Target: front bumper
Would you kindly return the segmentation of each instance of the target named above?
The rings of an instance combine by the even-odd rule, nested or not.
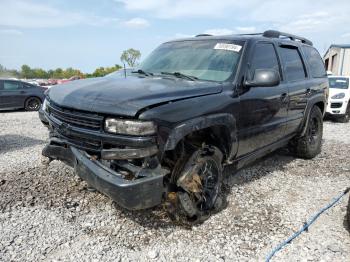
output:
[[[39,117],[42,123],[50,129],[50,138],[55,137],[63,141],[68,145],[88,152],[92,152],[97,155],[101,156],[102,159],[111,160],[117,159],[122,160],[139,159],[147,157],[151,157],[155,155],[159,152],[155,136],[131,136],[107,133],[102,130],[92,130],[65,123],[42,109],[39,110]]]
[[[340,116],[338,117],[345,115],[347,110],[348,102],[347,100],[339,99],[330,99],[327,106],[326,113],[327,115]]]
[[[45,113],[41,107],[38,112],[39,118],[41,121],[45,126],[49,126],[49,123],[46,117],[45,118]]]
[[[97,160],[93,159],[85,152],[66,145],[62,146],[55,144],[48,144],[43,151],[43,155],[52,159],[56,159],[61,160],[71,166],[75,169],[75,173],[88,183],[91,186],[95,188],[100,192],[108,196],[119,205],[130,210],[136,210],[149,208],[158,205],[162,202],[163,196],[166,191],[165,186],[163,181],[167,171],[159,167],[153,170],[148,170],[148,176],[131,180],[124,179],[121,174],[105,166]]]

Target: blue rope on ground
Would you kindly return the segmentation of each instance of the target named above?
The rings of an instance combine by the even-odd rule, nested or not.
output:
[[[340,195],[338,197],[334,198],[332,202],[323,208],[317,213],[307,222],[306,222],[300,230],[296,232],[291,236],[272,250],[270,254],[267,256],[266,261],[267,262],[269,262],[273,256],[285,246],[288,244],[297,237],[304,231],[308,231],[309,226],[314,223],[317,218],[324,212],[333,206],[344,196],[350,191],[350,187],[349,187]]]

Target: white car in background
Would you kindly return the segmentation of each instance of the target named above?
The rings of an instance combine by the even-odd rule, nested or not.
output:
[[[350,116],[350,96],[349,79],[350,77],[346,76],[329,76],[329,95],[327,109],[326,111],[327,115],[338,119],[339,121],[344,123],[349,122]]]

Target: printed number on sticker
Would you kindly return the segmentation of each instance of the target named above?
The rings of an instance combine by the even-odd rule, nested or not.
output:
[[[242,46],[233,44],[225,43],[217,43],[214,48],[215,49],[231,51],[235,52],[239,52],[241,50]]]

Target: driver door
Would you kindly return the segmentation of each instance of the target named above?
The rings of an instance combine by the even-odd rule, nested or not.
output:
[[[240,134],[239,155],[244,155],[252,152],[272,144],[283,138],[285,133],[286,121],[288,110],[288,88],[281,78],[281,82],[279,85],[270,87],[243,87],[244,89],[240,96],[240,103],[239,126]],[[246,74],[246,79],[251,80],[254,76],[255,69],[271,69],[275,70],[281,74],[280,62],[274,44],[270,42],[257,42],[252,51],[249,61],[249,68]]]

